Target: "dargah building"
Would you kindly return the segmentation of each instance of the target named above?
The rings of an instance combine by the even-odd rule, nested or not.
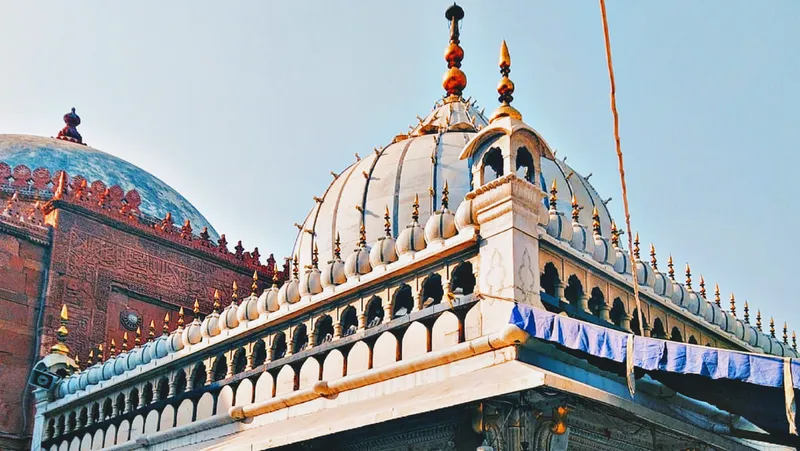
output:
[[[795,413],[800,374],[795,338],[693,274],[689,267],[674,268],[670,255],[623,233],[606,208],[607,198],[556,155],[547,142],[513,105],[514,85],[509,47],[503,42],[499,54],[498,97],[481,107],[467,95],[459,38],[464,10],[455,4],[447,9],[440,33],[445,52],[443,95],[408,133],[386,137],[386,143],[341,169],[299,226],[291,256],[277,258],[221,234],[182,195],[142,169],[85,143],[77,110],[68,112],[56,137],[0,135],[0,449],[63,451],[96,450],[440,450],[792,450],[798,443]]]

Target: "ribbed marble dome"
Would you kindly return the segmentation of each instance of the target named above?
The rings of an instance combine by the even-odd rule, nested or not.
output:
[[[162,181],[140,168],[114,156],[88,146],[58,139],[25,135],[8,135],[0,134],[0,163],[7,163],[12,169],[19,165],[25,165],[32,171],[38,168],[47,168],[54,177],[58,170],[65,170],[70,177],[79,175],[87,179],[89,183],[96,180],[104,182],[107,186],[118,185],[125,191],[136,189],[140,194],[142,202],[139,208],[142,213],[155,218],[163,218],[167,212],[171,213],[176,223],[181,224],[186,218],[191,221],[193,229],[198,232],[204,227],[208,228],[209,235],[214,239],[218,238],[217,233],[202,214],[180,194]]]
[[[425,224],[432,212],[441,206],[442,189],[446,180],[449,186],[450,210],[455,211],[465,195],[471,190],[471,171],[467,161],[458,159],[462,149],[477,132],[479,127],[487,126],[487,119],[471,104],[464,100],[436,104],[432,112],[411,131],[407,139],[395,139],[392,144],[358,160],[338,175],[308,215],[296,239],[293,254],[299,258],[300,268],[311,264],[314,240],[319,248],[320,261],[325,262],[333,257],[333,245],[337,232],[341,238],[343,255],[347,255],[357,246],[360,225],[363,217],[368,244],[372,245],[379,237],[384,236],[384,209],[389,207],[394,238],[411,221],[413,197],[418,193],[420,201],[420,224]],[[582,208],[579,221],[592,230],[592,211],[594,206],[598,207],[602,235],[610,237],[611,217],[601,198],[587,180],[562,161],[543,158],[541,163],[543,175],[542,185],[549,187],[555,178],[559,190],[557,207],[567,215],[571,215],[570,198],[574,195]],[[428,191],[433,188],[433,197]]]

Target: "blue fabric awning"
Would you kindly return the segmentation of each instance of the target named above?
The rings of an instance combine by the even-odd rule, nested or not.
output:
[[[731,413],[742,416],[771,434],[788,437],[790,428],[786,418],[786,390],[800,395],[800,362],[793,359],[713,348],[632,335],[517,303],[512,312],[510,322],[524,330],[533,338],[551,342],[572,353],[584,356],[588,361],[625,376],[629,340],[633,340],[632,354],[634,367],[639,375],[646,373],[673,389],[693,398],[707,402]],[[783,385],[786,362],[790,363],[792,391]]]

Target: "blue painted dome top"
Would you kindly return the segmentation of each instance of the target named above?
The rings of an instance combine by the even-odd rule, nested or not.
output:
[[[0,163],[5,163],[12,168],[24,164],[31,172],[38,168],[44,168],[54,175],[62,169],[71,177],[80,175],[90,183],[95,180],[103,181],[107,186],[118,185],[125,191],[136,189],[142,198],[139,209],[142,213],[153,218],[163,218],[169,211],[177,223],[189,218],[194,230],[198,232],[207,226],[210,237],[216,240],[219,236],[203,215],[179,193],[161,180],[144,170],[124,160],[83,144],[81,139],[74,128],[80,120],[68,121],[69,112],[65,118],[67,125],[59,134],[59,139],[26,135],[0,134]]]

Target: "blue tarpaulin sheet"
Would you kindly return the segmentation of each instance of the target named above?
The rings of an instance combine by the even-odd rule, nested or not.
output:
[[[707,347],[633,335],[517,303],[512,312],[510,322],[524,330],[534,338],[552,343],[572,351],[617,363],[617,373],[624,372],[628,340],[634,339],[633,354],[634,367],[649,374],[677,391],[717,406],[732,413],[742,415],[769,432],[784,435],[788,433],[784,399],[784,364],[791,362],[792,385],[795,390],[800,389],[800,362],[779,357]]]

